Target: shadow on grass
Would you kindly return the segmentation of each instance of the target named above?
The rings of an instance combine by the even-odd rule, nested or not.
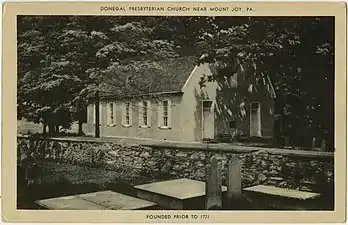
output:
[[[53,198],[74,195],[82,194],[100,191],[109,190],[135,197],[136,193],[135,188],[123,182],[101,183],[103,184],[85,182],[81,183],[73,183],[67,180],[61,180],[51,183],[36,184],[32,184],[27,187],[18,187],[17,202],[17,209],[44,209],[35,203],[37,200]]]
[[[126,183],[119,181],[108,183],[101,183],[103,184],[83,182],[83,183],[74,184],[66,180],[60,180],[54,183],[38,184],[34,184],[24,189],[25,188],[18,189],[17,209],[24,209],[31,210],[44,209],[35,203],[37,200],[44,199],[88,193],[107,190],[113,191],[130,196],[136,197],[136,191],[134,187]],[[224,197],[222,208],[215,208],[213,207],[209,210],[333,210],[333,204],[334,206],[333,198],[327,195],[324,195],[320,198],[314,201],[310,201],[309,204],[291,200],[277,198],[273,198],[269,196],[256,196],[242,195],[241,199],[235,199],[232,203],[228,203]],[[204,208],[204,198],[202,202],[194,202],[192,209],[200,210]]]
[[[136,191],[134,185],[142,184],[160,180],[165,180],[170,179],[166,176],[158,176],[162,174],[140,174],[143,176],[127,173],[117,173],[117,171],[107,171],[102,169],[85,167],[61,163],[46,162],[40,164],[44,169],[40,176],[46,181],[40,184],[32,184],[28,186],[25,177],[25,171],[19,167],[17,169],[17,209],[42,209],[35,203],[37,200],[89,193],[94,192],[108,190],[114,191],[126,195],[136,197]],[[243,198],[230,204],[223,203],[223,209],[212,208],[211,210],[288,210],[290,205],[293,210],[305,210],[302,203],[298,204],[295,202],[284,199],[275,198],[268,196],[247,196],[243,195]],[[319,185],[320,190],[315,190],[323,195],[320,198],[308,205],[308,207],[314,210],[333,210],[334,202],[334,183]],[[196,209],[203,209],[205,204],[204,198],[202,202],[193,202],[192,207]],[[153,181],[151,176],[155,176],[157,178]]]

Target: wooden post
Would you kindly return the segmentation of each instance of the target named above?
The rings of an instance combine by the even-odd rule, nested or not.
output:
[[[238,157],[234,155],[228,165],[228,169],[227,186],[228,184],[227,190],[227,194],[228,204],[230,204],[235,200],[239,200],[241,197],[242,192],[241,189],[241,164]]]
[[[100,103],[99,98],[99,92],[97,89],[95,96],[95,137],[98,138],[100,137],[100,121],[99,119],[100,115],[99,111],[100,113],[99,104],[100,106],[99,101]]]
[[[206,167],[206,186],[205,184],[206,192],[206,209],[221,209],[222,207],[222,183],[221,166],[215,155],[211,159],[211,165]]]

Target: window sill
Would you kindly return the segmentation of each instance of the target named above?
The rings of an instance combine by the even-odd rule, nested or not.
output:
[[[162,126],[158,128],[160,129],[167,130],[171,129],[171,127],[166,126]]]
[[[143,126],[139,126],[139,128],[150,128],[150,126],[146,125],[141,125]]]
[[[110,127],[115,127],[117,125],[113,124],[111,124],[106,126]]]
[[[126,128],[133,127],[131,125],[122,125],[122,127]]]

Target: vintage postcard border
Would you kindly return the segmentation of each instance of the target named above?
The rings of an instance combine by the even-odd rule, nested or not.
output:
[[[3,219],[7,221],[26,222],[186,222],[229,222],[249,223],[256,222],[345,222],[346,176],[346,65],[347,60],[346,53],[346,4],[335,2],[269,2],[265,3],[255,2],[212,3],[202,2],[181,3],[177,2],[141,2],[137,3],[133,2],[89,2],[83,3],[42,2],[38,3],[4,3],[3,8],[3,115],[2,177]],[[136,211],[42,211],[16,210],[16,96],[16,19],[16,15],[159,15],[178,15],[182,16],[193,15],[240,16],[335,16],[335,142],[336,146],[335,159],[335,211],[329,212],[299,211],[295,212],[275,211],[271,212],[255,211]],[[155,12],[144,11],[138,12],[127,12],[101,11],[102,6],[124,6],[136,5],[141,6],[188,6],[207,5],[252,8],[254,11],[232,12]],[[209,215],[209,219],[187,220],[150,220],[145,217],[150,214],[157,215],[168,215],[181,214]]]

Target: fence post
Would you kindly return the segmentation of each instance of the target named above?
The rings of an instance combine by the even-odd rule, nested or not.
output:
[[[211,164],[206,167],[206,183],[205,187],[206,191],[206,209],[218,209],[222,208],[222,184],[221,165],[215,155],[211,159]]]
[[[242,192],[241,189],[241,163],[238,156],[233,156],[228,165],[228,169],[227,186],[228,184],[227,191],[227,195],[228,205],[232,204],[234,200],[239,200],[241,197]]]

